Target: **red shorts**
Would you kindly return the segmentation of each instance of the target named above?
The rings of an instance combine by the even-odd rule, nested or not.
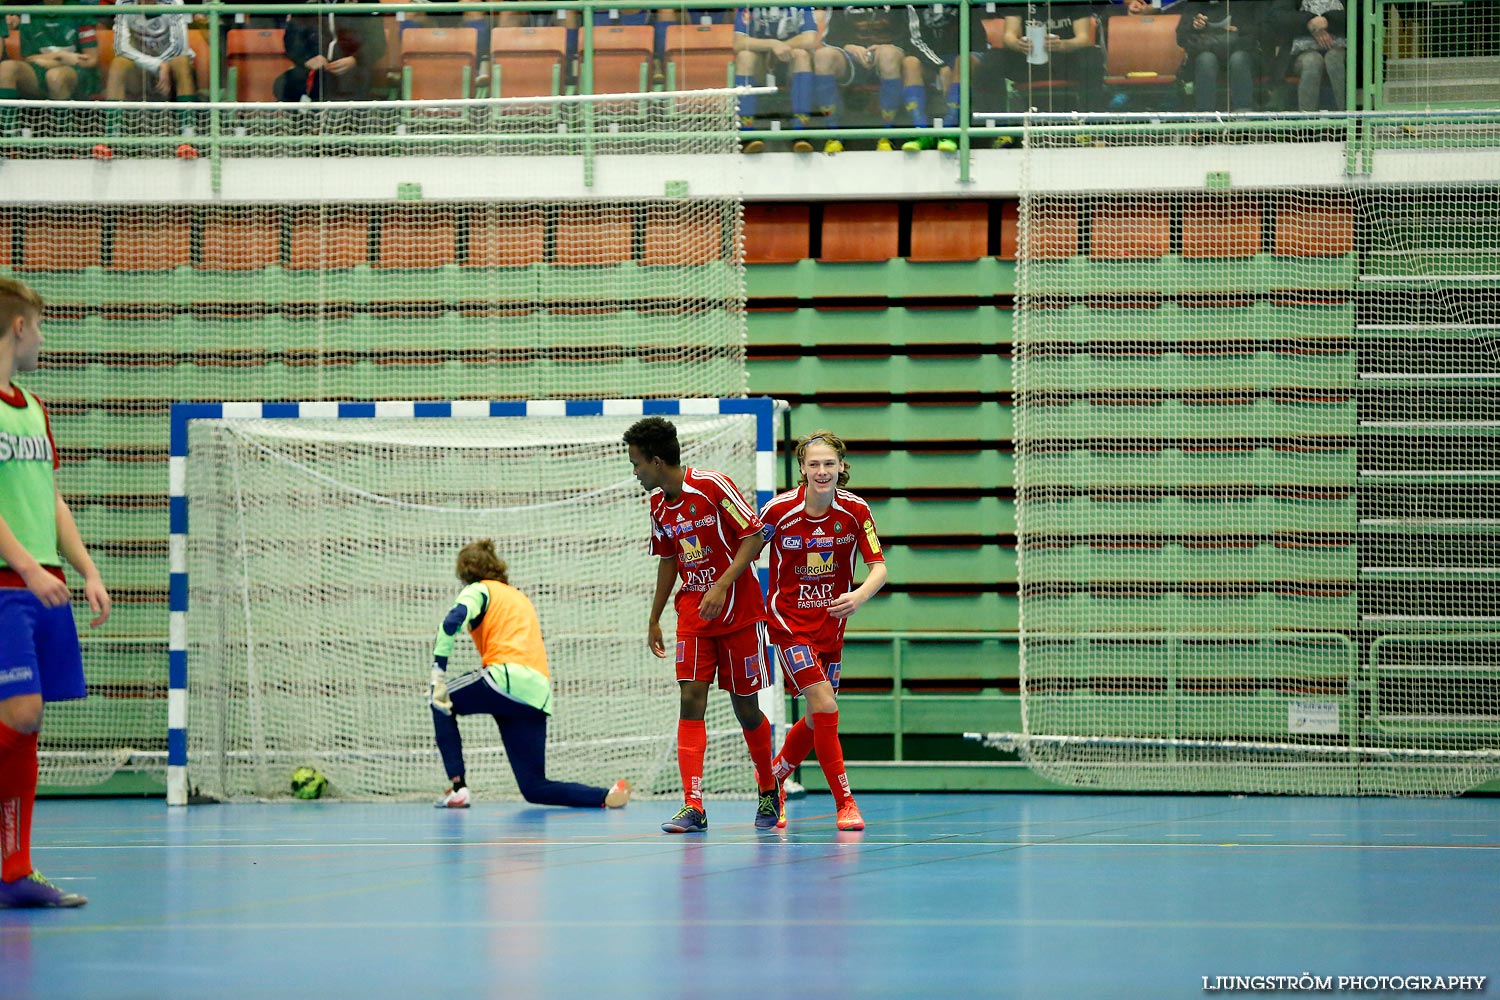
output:
[[[809,686],[826,681],[837,691],[841,666],[841,651],[816,650],[806,643],[791,642],[774,646],[776,658],[781,667],[788,693],[794,696],[800,694]]]
[[[772,686],[769,659],[767,655],[764,623],[758,622],[732,632],[720,635],[679,637],[676,646],[677,681],[717,681],[719,687],[736,695],[751,695]]]

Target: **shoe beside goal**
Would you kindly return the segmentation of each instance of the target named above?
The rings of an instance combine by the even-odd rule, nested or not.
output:
[[[625,775],[644,793],[675,791],[677,690],[671,664],[651,656],[645,640],[656,562],[646,554],[647,506],[629,468],[620,436],[641,415],[662,414],[677,424],[685,464],[725,471],[756,504],[774,490],[773,402],[767,398],[516,402],[242,403],[178,404],[171,409],[171,608],[168,803],[288,797],[291,770],[310,765],[328,776],[331,795],[355,799],[428,799],[444,779],[424,698],[433,635],[459,587],[452,564],[464,542],[491,536],[517,585],[537,606],[553,671],[555,712],[549,725],[548,768],[554,775],[605,786]],[[471,785],[513,796],[516,790],[491,719],[462,718]],[[704,789],[720,793],[750,793],[754,779],[741,753],[710,753]],[[738,733],[727,699],[715,698],[708,719],[711,734]],[[476,669],[479,661],[461,644],[449,669]]]

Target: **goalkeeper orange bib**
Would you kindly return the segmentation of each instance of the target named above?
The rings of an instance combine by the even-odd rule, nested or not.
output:
[[[484,665],[518,664],[530,668],[545,678],[550,674],[538,616],[530,600],[515,588],[498,581],[487,580],[482,582],[489,594],[489,603],[484,614],[471,630],[472,638]]]

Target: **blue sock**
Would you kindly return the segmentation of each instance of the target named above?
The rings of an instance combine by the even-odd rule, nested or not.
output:
[[[946,110],[943,120],[944,126],[954,127],[958,126],[961,102],[960,93],[960,87],[957,82],[953,82],[948,85],[946,93]]]
[[[791,110],[795,120],[794,128],[805,128],[810,126],[815,84],[814,74],[810,72],[798,72],[792,74],[790,88],[790,98]]]
[[[755,128],[754,120],[757,108],[757,95],[751,94],[741,94],[738,98],[738,107],[741,129]],[[737,74],[734,79],[736,87],[748,87],[754,85],[752,76]]]
[[[893,127],[902,101],[902,81],[898,78],[887,79],[881,78],[879,85],[879,105],[884,127]]]
[[[904,106],[911,116],[913,127],[923,127],[925,123],[925,87],[921,84],[905,86],[903,90]]]
[[[813,84],[813,94],[815,107],[823,113],[822,127],[831,129],[839,127],[839,93],[835,77],[831,75],[815,74]]]
[[[673,26],[674,22],[669,22],[657,21],[654,25],[654,38],[655,54],[659,57],[664,57],[666,48],[665,43],[666,35],[668,27]]]

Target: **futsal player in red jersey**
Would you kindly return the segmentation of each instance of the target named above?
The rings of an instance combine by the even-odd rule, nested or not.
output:
[[[774,497],[762,508],[763,536],[771,549],[768,632],[790,693],[805,697],[809,714],[791,727],[772,766],[778,787],[778,828],[787,825],[781,783],[814,750],[836,802],[839,830],[862,830],[865,825],[849,787],[838,730],[837,688],[846,620],[885,585],[888,573],[870,507],[861,497],[842,488],[848,481],[845,443],[830,431],[817,430],[800,440],[796,452],[801,474],[798,487]],[[856,552],[869,569],[865,580],[857,587],[852,586]]]
[[[705,715],[711,681],[728,691],[752,758],[759,792],[755,825],[762,829],[774,828],[778,819],[777,784],[771,773],[772,728],[758,704],[758,692],[773,685],[765,642],[765,606],[759,583],[750,568],[760,550],[762,523],[730,478],[716,472],[682,467],[675,426],[661,417],[647,417],[633,424],[623,435],[636,480],[649,492],[651,527],[650,552],[659,558],[654,597],[648,624],[648,646],[657,657],[667,656],[659,620],[676,579],[682,579],[675,601],[677,620],[675,655],[679,691],[678,756],[685,797],[684,806],[661,827],[667,833],[706,832],[707,819],[701,790],[706,742]]]

